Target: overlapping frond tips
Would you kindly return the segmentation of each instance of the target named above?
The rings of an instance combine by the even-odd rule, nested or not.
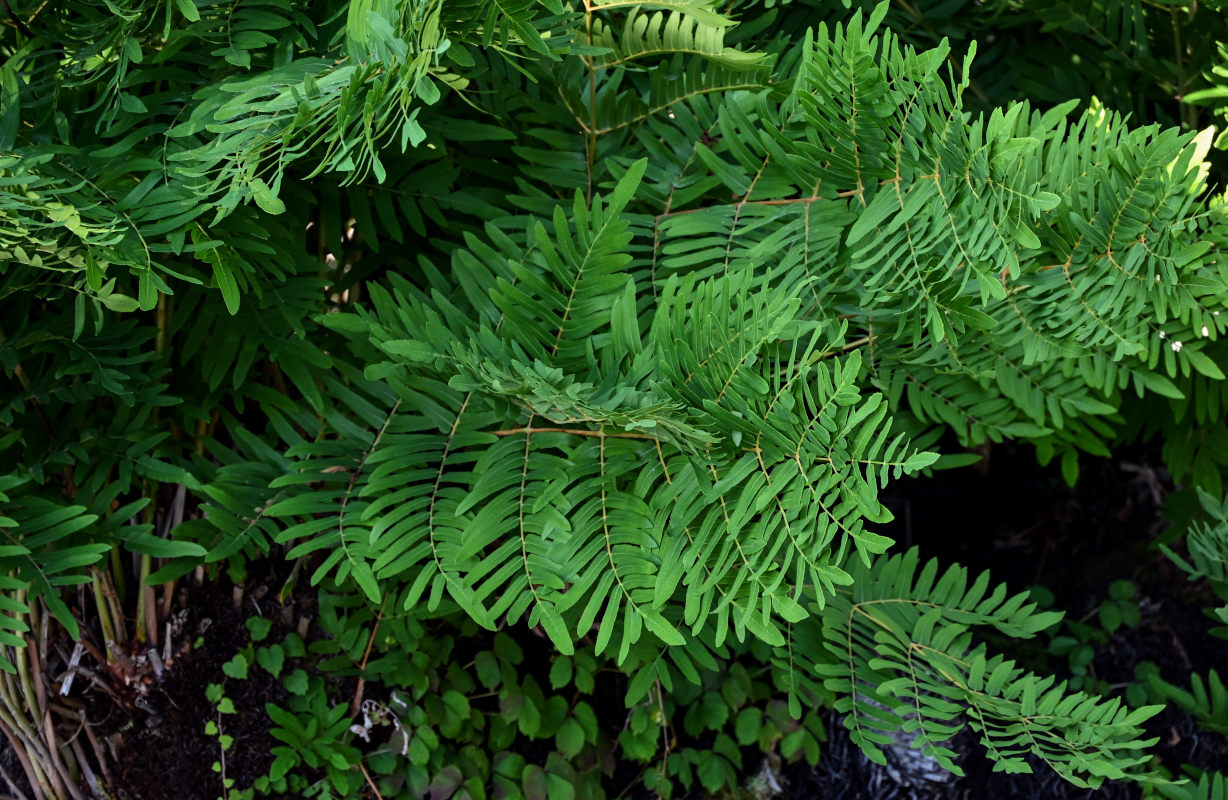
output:
[[[681,11],[643,13],[637,8],[632,8],[623,21],[621,30],[616,34],[615,29],[599,19],[595,20],[591,34],[591,45],[610,51],[597,59],[597,68],[608,69],[648,58],[684,54],[737,68],[747,69],[763,64],[767,56],[763,53],[748,52],[724,46],[725,27],[705,24]]]
[[[386,383],[398,397],[394,407],[371,411],[370,429],[342,470],[330,444],[303,445],[303,454],[318,452],[309,473],[338,491],[320,502],[344,507],[345,526],[329,528],[303,500],[280,501],[268,513],[316,515],[282,534],[288,540],[311,536],[295,553],[335,540],[344,544],[320,571],[408,581],[411,606],[426,592],[432,609],[447,595],[481,622],[526,617],[564,650],[591,633],[599,650],[617,645],[620,661],[646,633],[675,646],[708,635],[718,647],[730,631],[782,643],[778,620],[804,619],[804,596],[820,603],[849,578],[838,561],[855,548],[866,560],[890,543],[864,526],[889,517],[875,496],[887,479],[926,466],[933,455],[913,453],[902,436],[892,435],[883,398],[859,393],[860,355],[836,358],[830,343],[840,332],[798,319],[804,285],[783,283],[745,267],[701,281],[694,276],[667,281],[646,314],[639,306],[626,208],[647,169],[642,160],[630,168],[606,198],[577,199],[570,216],[555,212],[553,230],[530,220],[523,238],[479,243],[453,257],[466,291],[450,301],[409,290],[374,295],[375,312],[326,322],[378,347],[391,360],[368,368],[366,377]]]

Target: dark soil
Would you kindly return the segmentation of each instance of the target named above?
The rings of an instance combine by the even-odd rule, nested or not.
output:
[[[213,720],[223,734],[234,737],[233,745],[224,753],[225,777],[235,779],[235,786],[245,787],[267,773],[273,757],[270,749],[279,743],[270,735],[265,703],[285,701],[285,689],[269,673],[253,665],[245,681],[226,677],[221,666],[250,642],[245,620],[262,612],[267,616],[280,607],[273,601],[258,603],[251,598],[261,584],[250,580],[237,606],[231,582],[219,579],[191,589],[186,602],[185,642],[200,644],[175,659],[161,684],[152,689],[146,708],[126,713],[120,708],[112,715],[121,746],[118,763],[112,767],[114,783],[125,796],[139,800],[214,800],[223,795],[221,767],[223,756],[217,735],[206,734],[206,725]],[[237,713],[222,715],[205,694],[209,684],[222,684],[224,695],[232,701]],[[287,628],[274,613],[274,634]],[[104,696],[95,703],[110,702]]]

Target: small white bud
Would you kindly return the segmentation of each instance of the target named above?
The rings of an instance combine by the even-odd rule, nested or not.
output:
[[[1162,340],[1166,338],[1166,332],[1164,331],[1160,331],[1159,334],[1159,338]]]
[[[1204,338],[1205,337],[1209,336],[1209,332],[1208,327],[1204,325],[1201,329],[1201,334]]]
[[[1173,341],[1171,345],[1173,352],[1178,352],[1182,349],[1183,343],[1180,341]]]

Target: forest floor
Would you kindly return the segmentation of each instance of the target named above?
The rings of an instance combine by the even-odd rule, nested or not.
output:
[[[122,787],[133,800],[217,800],[222,794],[222,777],[233,779],[236,787],[249,787],[258,778],[267,774],[273,760],[272,748],[280,744],[271,734],[265,703],[285,703],[286,692],[280,681],[262,669],[250,669],[245,680],[228,680],[222,666],[250,642],[244,620],[258,612],[259,597],[273,587],[254,579],[247,581],[243,593],[236,593],[227,580],[216,580],[195,588],[186,607],[188,613],[185,627],[195,632],[199,646],[182,658],[151,697],[151,704],[103,730],[119,730],[124,741],[115,770],[113,786]],[[210,684],[222,684],[224,695],[232,701],[237,713],[222,715],[206,694]],[[233,745],[222,753],[218,735],[209,733],[206,725],[212,720],[222,733],[235,739]],[[283,622],[276,629],[280,634],[291,628]]]

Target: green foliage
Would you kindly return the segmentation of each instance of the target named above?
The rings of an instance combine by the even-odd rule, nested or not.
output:
[[[211,766],[213,772],[218,773],[221,790],[218,800],[248,800],[255,795],[250,789],[235,788],[236,780],[226,774],[226,754],[233,751],[234,737],[225,733],[226,719],[236,714],[237,710],[233,700],[225,695],[223,684],[209,684],[206,690],[206,697],[216,710],[215,717],[206,722],[205,735],[217,738],[219,757]]]
[[[1065,660],[1069,673],[1068,685],[1073,689],[1093,692],[1106,690],[1094,675],[1093,664],[1098,652],[1125,629],[1138,626],[1142,618],[1142,611],[1135,584],[1127,580],[1116,580],[1108,586],[1108,597],[1080,619],[1064,618],[1045,631],[1049,639],[1044,653]],[[1047,608],[1053,605],[1054,596],[1046,587],[1031,587],[1030,594],[1039,607]],[[1137,694],[1142,689],[1133,683],[1126,693],[1132,704],[1143,704],[1147,694]]]
[[[1167,800],[1223,800],[1228,797],[1228,785],[1222,773],[1205,773],[1198,777],[1196,783],[1175,784],[1156,786],[1152,797],[1161,797]]]
[[[1150,698],[1157,702],[1170,702],[1196,718],[1200,727],[1221,734],[1228,733],[1228,692],[1215,669],[1210,670],[1206,680],[1197,674],[1191,675],[1191,684],[1189,692],[1165,681],[1153,664],[1141,664],[1135,671]]]
[[[1205,579],[1216,597],[1222,602],[1228,600],[1228,570],[1224,567],[1228,561],[1228,500],[1222,500],[1199,488],[1198,499],[1204,519],[1193,521],[1186,532],[1184,542],[1189,558],[1183,558],[1163,543],[1159,548],[1194,580]],[[1191,685],[1188,691],[1163,679],[1155,665],[1144,663],[1136,667],[1136,676],[1151,700],[1172,703],[1194,717],[1201,728],[1221,734],[1228,733],[1228,691],[1216,670],[1211,668],[1205,680],[1198,673],[1190,676]],[[1221,622],[1228,622],[1228,605],[1208,610],[1209,616]],[[1221,638],[1225,637],[1228,628],[1220,626],[1210,631]],[[1217,792],[1223,791],[1217,779]]]
[[[745,769],[754,767],[742,748],[758,748],[787,762],[817,761],[825,734],[818,715],[796,720],[782,695],[779,671],[743,666],[744,661],[766,662],[769,650],[757,642],[722,651],[722,658],[696,682],[652,683],[642,697],[625,705],[622,701],[626,681],[611,658],[598,655],[590,644],[546,661],[532,656],[544,638],[523,628],[489,634],[460,612],[427,623],[409,616],[377,618],[357,597],[323,593],[322,625],[336,637],[305,645],[293,632],[280,644],[287,657],[281,683],[291,692],[285,704],[267,706],[277,744],[270,774],[251,787],[261,793],[353,797],[352,783],[363,778],[353,767],[361,762],[384,796],[435,795],[481,797],[493,792],[510,798],[608,797],[606,778],[617,763],[645,768],[645,783],[664,796],[702,788],[712,793],[738,788]],[[336,700],[333,688],[323,675],[362,674],[367,689],[356,716]],[[360,673],[352,665],[365,655],[369,658]]]
[[[1192,523],[1184,540],[1189,556],[1188,561],[1165,545],[1160,546],[1161,550],[1189,575],[1189,580],[1206,579],[1215,595],[1222,601],[1228,603],[1228,499],[1220,500],[1208,492],[1198,489],[1199,504],[1207,519]],[[1228,604],[1211,612],[1221,621],[1228,624]],[[1222,635],[1226,629],[1221,628],[1217,631]]]
[[[1025,639],[1053,625],[1061,615],[1037,610],[1024,593],[1010,597],[1003,585],[991,588],[987,573],[969,584],[966,571],[956,566],[940,574],[935,560],[920,569],[915,549],[875,563],[873,569],[856,569],[850,595],[840,594],[824,614],[823,633],[828,654],[812,667],[837,696],[836,708],[848,712],[845,722],[853,738],[873,760],[886,763],[876,746],[891,742],[885,732],[901,729],[915,735],[914,745],[952,771],[960,772],[946,743],[967,724],[971,726],[999,768],[1009,772],[1031,772],[1025,757],[1030,752],[1076,785],[1097,786],[1105,779],[1121,779],[1149,757],[1141,750],[1156,740],[1141,741],[1142,723],[1163,708],[1158,705],[1130,710],[1118,699],[1104,700],[1079,692],[1067,692],[1066,683],[1029,673],[1001,655],[988,655],[985,645],[975,643],[969,630],[976,625],[990,626],[1009,636]]]
[[[528,798],[600,792],[614,754],[642,764],[650,792],[733,788],[748,770],[741,747],[815,761],[822,732],[814,706],[835,706],[872,759],[895,728],[952,769],[947,741],[967,720],[1002,770],[1021,771],[1032,754],[1081,786],[1143,775],[1142,722],[1155,711],[1088,696],[989,653],[975,627],[1026,639],[1056,618],[959,569],[887,554],[885,484],[940,464],[931,449],[945,431],[962,445],[1026,439],[1074,480],[1080,453],[1103,454],[1125,437],[1163,432],[1172,470],[1216,491],[1223,459],[1210,444],[1223,436],[1224,228],[1221,200],[1209,197],[1211,133],[1196,134],[1190,112],[1140,114],[1094,76],[1141,65],[1164,91],[1196,89],[1219,25],[1193,26],[1194,6],[1031,2],[882,4],[851,14],[824,2],[589,4],[452,0],[11,2],[0,84],[0,362],[10,380],[1,392],[0,645],[19,647],[39,603],[76,639],[80,625],[62,592],[134,552],[144,585],[173,581],[198,568],[242,579],[252,559],[284,558],[319,591],[321,641],[269,642],[263,622],[223,670],[234,681],[264,669],[297,697],[268,709],[278,749],[261,792],[355,796],[370,769],[392,795],[481,796],[489,782]],[[625,726],[602,730],[592,700],[599,668],[624,676]],[[521,669],[510,630],[533,630],[553,655],[547,676]],[[465,632],[496,631],[489,646],[459,665],[439,620]],[[333,679],[361,677],[370,694],[360,724]],[[1129,596],[1100,608],[1106,632],[1129,622]],[[1011,51],[1014,29],[1054,33],[1036,50]],[[354,742],[390,727],[389,739],[371,753]],[[1017,83],[987,82],[979,58]],[[524,742],[547,743],[545,759],[526,759]]]

